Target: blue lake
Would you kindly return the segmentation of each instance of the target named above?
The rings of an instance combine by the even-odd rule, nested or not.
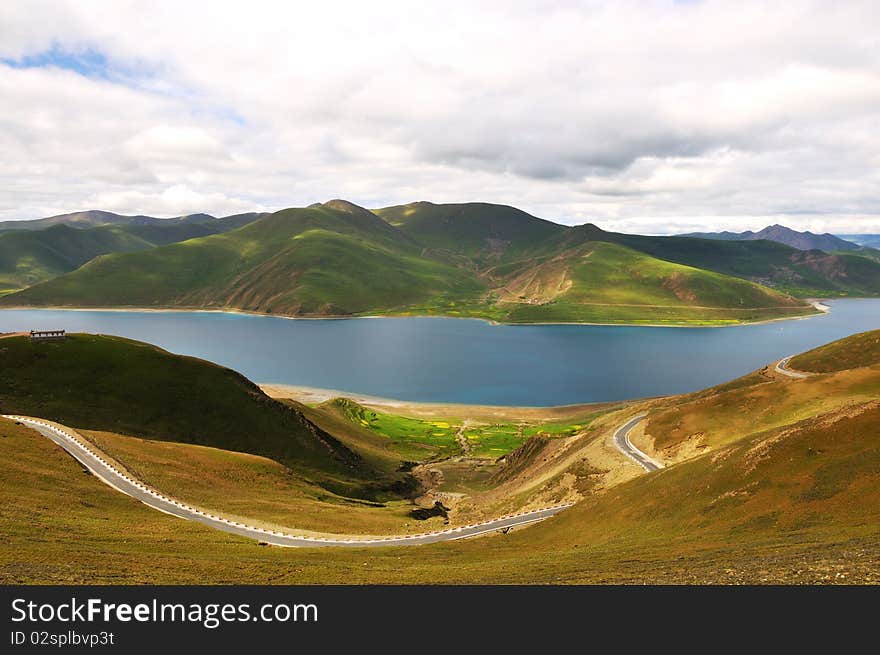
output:
[[[848,299],[830,302],[831,313],[809,319],[722,328],[679,328],[563,325],[499,326],[476,320],[433,318],[366,318],[339,320],[294,320],[275,317],[199,312],[74,311],[62,310],[0,310],[0,332],[55,328],[124,336],[156,344],[172,352],[197,356],[235,369],[255,381],[322,388],[416,401],[541,406],[612,400],[695,391],[734,378],[778,359],[857,332],[880,328],[880,299]]]

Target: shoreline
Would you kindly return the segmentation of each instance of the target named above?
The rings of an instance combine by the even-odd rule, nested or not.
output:
[[[70,311],[79,312],[186,313],[227,314],[255,317],[275,318],[287,320],[306,321],[411,318],[438,318],[482,321],[492,326],[533,326],[537,325],[556,326],[574,325],[579,326],[671,328],[681,328],[700,329],[742,327],[784,321],[809,319],[829,313],[831,308],[826,303],[836,299],[805,299],[817,312],[794,316],[772,318],[755,321],[742,321],[721,325],[713,325],[678,323],[607,323],[572,321],[566,322],[539,321],[531,322],[504,322],[476,316],[452,316],[440,314],[401,314],[355,315],[301,316],[255,312],[233,308],[215,309],[191,308],[108,307],[24,306],[0,307],[0,311]],[[717,308],[735,310],[738,308]]]
[[[573,412],[612,406],[624,406],[638,402],[650,401],[661,396],[634,397],[613,401],[580,402],[554,405],[502,405],[455,402],[410,400],[372,395],[367,393],[337,389],[263,381],[256,381],[257,386],[270,397],[290,399],[305,404],[319,404],[335,398],[347,398],[361,404],[384,410],[406,410],[419,414],[430,415],[464,411],[501,414],[513,411],[521,411],[547,414]],[[123,313],[191,313],[224,314],[263,317],[273,317],[273,315],[234,310],[211,309],[113,308],[22,307],[1,309],[35,311],[65,311]],[[746,324],[712,327],[741,327],[776,322],[783,320],[798,320],[828,315],[833,308],[828,304],[840,299],[807,299],[818,313],[805,316],[769,320]],[[328,317],[294,317],[278,315],[274,317],[289,320],[349,320],[363,318],[394,318],[387,316]],[[573,325],[566,323],[501,324],[494,325]],[[613,327],[650,327],[642,324],[609,324]],[[396,318],[466,318],[470,317],[412,316]],[[847,298],[843,300],[877,300],[873,298]],[[689,327],[661,325],[655,327]],[[1,336],[11,336],[19,333],[9,333]],[[600,324],[576,324],[581,325],[604,325]],[[491,322],[485,319],[470,319]]]
[[[604,408],[621,407],[636,403],[653,400],[657,397],[635,398],[617,401],[601,401],[545,406],[511,405],[485,405],[470,403],[440,402],[407,400],[376,396],[362,393],[308,386],[261,382],[257,384],[264,393],[275,399],[289,399],[305,404],[319,404],[337,398],[344,398],[374,409],[403,412],[403,416],[411,414],[423,417],[459,416],[461,412],[477,417],[503,417],[512,412],[521,419],[524,413],[536,419],[545,418],[551,419],[593,411]]]

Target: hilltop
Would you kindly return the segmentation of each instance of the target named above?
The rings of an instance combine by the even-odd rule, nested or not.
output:
[[[423,201],[409,204],[376,209],[375,213],[420,243],[430,248],[468,256],[477,260],[507,258],[517,254],[526,254],[538,243],[554,235],[564,232],[567,228],[556,223],[535,217],[514,207],[484,203],[438,204]]]

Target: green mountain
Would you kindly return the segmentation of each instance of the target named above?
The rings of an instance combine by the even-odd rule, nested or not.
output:
[[[725,323],[791,316],[805,313],[804,304],[800,301],[755,283],[711,271],[662,260],[623,245],[595,240],[588,240],[569,247],[547,247],[529,257],[487,269],[484,275],[491,280],[497,308],[504,310],[504,320],[527,322],[558,322],[581,321],[603,323]]]
[[[620,244],[661,259],[749,280],[798,297],[850,296],[874,296],[880,294],[880,263],[858,254],[846,253],[830,254],[815,250],[803,251],[769,240],[749,241],[730,241],[684,237],[643,236],[604,232],[590,225],[574,227],[565,239],[601,240]]]
[[[251,219],[249,214],[216,219],[210,217],[204,221],[170,220],[158,219],[144,224],[106,225],[100,227],[78,228],[65,223],[59,223],[46,228],[0,233],[0,291],[23,288],[74,270],[96,257],[108,253],[137,251],[235,229]]]
[[[2,298],[5,306],[98,306],[224,308],[302,316],[414,313],[475,316],[510,322],[559,322],[723,324],[804,314],[814,310],[803,302],[753,282],[678,262],[666,261],[624,243],[613,243],[612,235],[592,226],[569,228],[538,219],[513,208],[483,204],[441,205],[422,203],[372,212],[340,199],[306,208],[284,210],[237,230],[138,252],[111,254],[96,258],[74,272]]]
[[[478,259],[488,259],[527,253],[539,242],[567,230],[565,226],[538,218],[512,207],[485,203],[437,204],[426,202],[418,202],[374,210],[376,214],[420,243],[430,248],[464,255]]]
[[[852,244],[847,245],[850,251],[830,253],[800,249],[812,235],[793,231],[778,225],[763,232],[764,236],[749,240],[733,234],[726,240],[723,234],[711,239],[680,236],[674,237],[644,236],[607,232],[591,224],[569,227],[543,220],[511,207],[481,203],[441,205],[419,202],[381,209],[374,211],[422,244],[459,258],[456,262],[484,268],[492,262],[506,262],[517,259],[526,260],[536,256],[555,256],[574,246],[592,241],[615,243],[665,261],[745,279],[798,297],[854,295],[880,295],[880,266],[862,261],[876,257]],[[798,247],[775,241],[771,237],[792,239]],[[832,238],[824,244],[846,243]]]
[[[470,298],[478,296],[484,287],[472,274],[421,254],[422,248],[401,232],[367,210],[338,200],[333,202],[302,209],[287,209],[238,230],[135,253],[106,255],[92,261],[75,272],[7,297],[11,304],[105,306],[219,307],[297,315],[344,315],[373,312],[387,312],[437,298]]]

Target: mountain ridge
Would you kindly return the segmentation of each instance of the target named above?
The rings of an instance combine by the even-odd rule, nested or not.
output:
[[[73,272],[4,297],[0,303],[7,306],[109,306],[231,309],[296,316],[352,316],[368,314],[431,314],[478,317],[504,322],[549,322],[726,324],[814,313],[808,304],[756,283],[680,262],[661,260],[591,225],[571,228],[540,219],[512,207],[482,203],[439,205],[423,202],[374,212],[339,199],[306,207],[282,210],[235,230],[142,251],[102,255]],[[140,282],[150,278],[149,288]]]
[[[729,231],[715,232],[698,232],[679,235],[685,237],[726,240],[741,240],[748,241],[765,239],[788,245],[799,250],[821,250],[825,252],[852,250],[858,249],[859,245],[829,233],[817,234],[807,231],[800,232],[779,224],[774,224],[766,227],[756,233],[750,230],[738,233]]]
[[[801,250],[770,240],[732,240],[636,235],[608,232],[591,223],[570,227],[542,219],[511,206],[486,203],[437,204],[424,201],[371,210],[341,198],[300,208],[291,208],[229,225],[222,232],[136,250],[103,253],[76,269],[2,297],[0,306],[157,307],[195,309],[212,308],[309,317],[418,314],[476,317],[505,322],[657,323],[719,325],[811,314],[814,308],[797,298],[880,295],[880,263],[856,251],[830,254],[819,250]],[[238,217],[201,222],[114,227],[142,237],[149,231],[167,235],[169,228],[200,230]]]
[[[98,227],[111,225],[120,226],[168,225],[179,224],[193,224],[208,223],[219,220],[244,224],[269,214],[261,212],[252,212],[235,214],[219,218],[205,213],[197,213],[168,218],[161,218],[145,215],[125,215],[103,210],[86,210],[61,214],[43,218],[33,219],[0,221],[0,232],[31,230],[35,231],[62,224],[78,228]]]

